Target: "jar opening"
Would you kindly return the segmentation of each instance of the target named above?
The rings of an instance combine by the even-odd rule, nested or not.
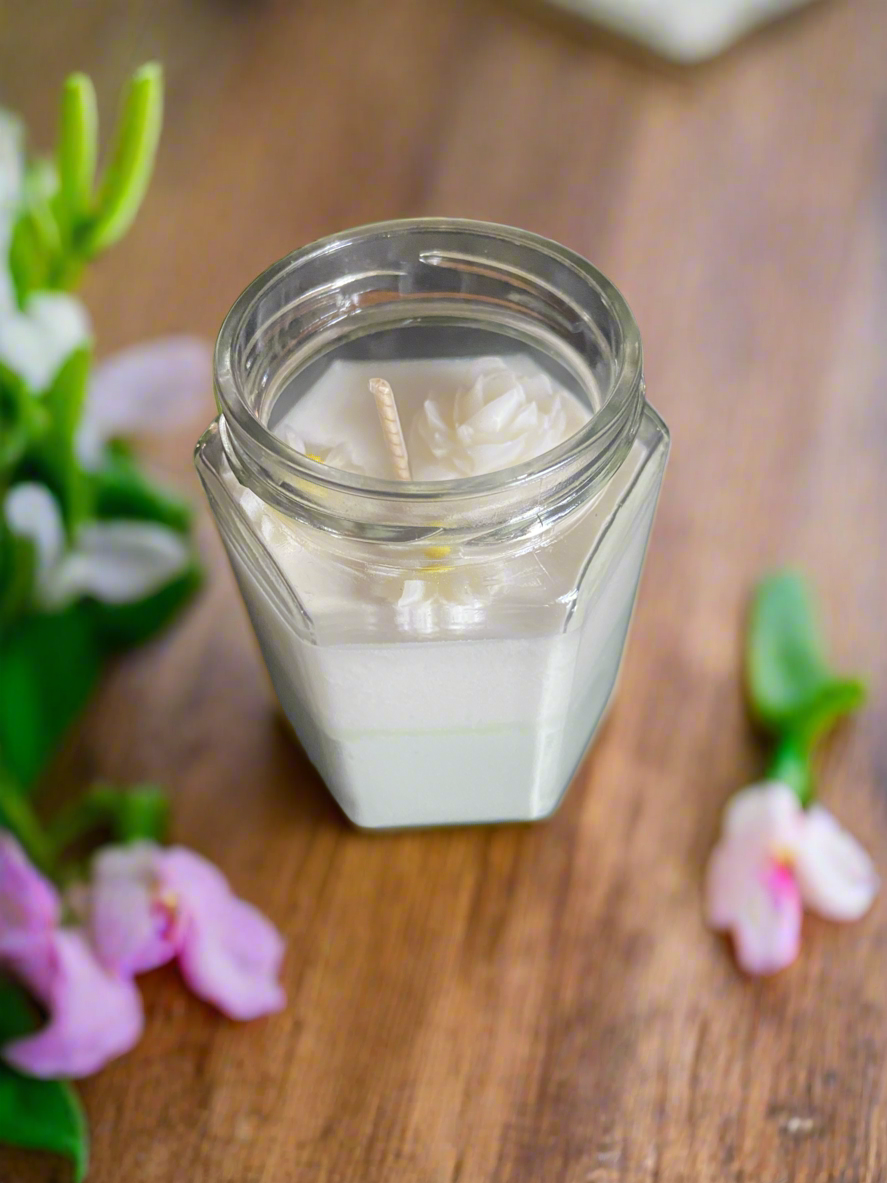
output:
[[[520,529],[559,515],[616,467],[629,448],[643,408],[642,356],[638,329],[622,296],[605,277],[578,255],[533,234],[505,227],[461,220],[424,219],[379,224],[345,232],[307,247],[272,266],[242,293],[223,324],[216,347],[216,382],[226,452],[238,478],[279,509],[330,530],[376,536],[415,531],[418,538],[445,519],[450,528]],[[585,400],[592,415],[587,423],[558,446],[516,467],[453,480],[403,482],[356,474],[326,465],[293,450],[274,431],[286,398],[301,384],[307,387],[334,357],[399,358],[407,347],[431,357],[475,350],[475,342],[492,335],[534,352],[568,389]]]

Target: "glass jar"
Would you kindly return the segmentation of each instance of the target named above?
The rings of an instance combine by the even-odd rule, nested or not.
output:
[[[216,387],[220,414],[197,444],[196,463],[281,706],[312,762],[351,821],[368,828],[533,820],[556,809],[599,724],[614,690],[668,451],[668,429],[645,400],[640,337],[630,311],[615,287],[583,258],[547,240],[517,229],[462,220],[422,219],[379,224],[341,233],[296,252],[268,269],[240,296],[222,327],[216,349]],[[513,352],[529,355],[588,408],[590,420],[564,443],[520,466],[456,481],[398,482],[345,472],[290,448],[273,430],[285,410],[315,385],[335,360],[428,361]]]

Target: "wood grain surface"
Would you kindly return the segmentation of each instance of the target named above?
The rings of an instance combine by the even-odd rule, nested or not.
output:
[[[801,962],[765,984],[741,979],[726,948],[700,921],[700,877],[725,797],[760,771],[763,755],[744,718],[738,670],[742,611],[750,584],[768,565],[790,561],[808,570],[820,591],[836,659],[871,678],[871,707],[833,739],[822,766],[825,798],[887,871],[887,360],[887,9],[882,0],[828,0],[763,32],[708,66],[678,71],[531,6],[461,0],[168,1],[7,3],[0,32],[0,89],[48,144],[59,77],[75,66],[95,74],[106,119],[128,70],[157,55],[168,70],[168,124],[154,189],[133,234],[93,272],[86,289],[103,351],[174,329],[213,334],[234,297],[268,262],[324,233],[381,218],[442,212],[518,224],[558,239],[593,259],[628,294],[645,338],[649,397],[672,427],[674,446],[616,709],[559,813],[545,824],[371,837],[351,830],[279,724],[236,591],[206,512],[200,538],[212,576],[201,599],[173,631],[116,665],[49,777],[51,794],[71,793],[94,777],[164,780],[174,791],[176,838],[218,860],[240,892],[267,910],[286,933],[288,1010],[274,1019],[237,1027],[188,997],[171,969],[146,977],[147,1035],[137,1050],[83,1087],[95,1138],[92,1183],[879,1183],[887,1182],[887,899],[848,929],[806,919]],[[154,466],[201,499],[189,457],[201,423],[153,450]],[[67,1178],[63,1163],[0,1151],[2,1183],[46,1183]]]

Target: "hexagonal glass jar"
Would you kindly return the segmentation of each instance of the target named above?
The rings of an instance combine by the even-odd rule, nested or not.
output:
[[[300,250],[271,267],[240,296],[223,325],[215,352],[219,415],[197,444],[196,463],[280,704],[309,757],[349,818],[364,828],[535,820],[551,813],[561,800],[601,721],[615,686],[668,452],[668,429],[645,400],[640,335],[623,297],[597,269],[567,249],[521,230],[460,220],[424,219],[380,224],[345,232]],[[343,471],[290,448],[275,430],[283,415],[339,365],[435,364],[490,355],[527,357],[585,405],[589,422],[559,446],[519,466],[460,480],[399,482]]]

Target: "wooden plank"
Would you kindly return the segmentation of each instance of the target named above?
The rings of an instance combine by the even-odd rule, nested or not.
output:
[[[511,4],[402,0],[241,6],[139,3],[14,6],[0,59],[3,95],[49,133],[49,82],[74,66],[94,72],[106,106],[129,68],[155,53],[168,63],[169,117],[156,186],[134,234],[90,278],[88,292],[103,349],[182,327],[212,335],[239,289],[274,258],[322,233],[385,216],[447,212],[518,223],[560,239],[595,260],[627,293],[645,334],[649,395],[673,428],[674,450],[616,711],[557,817],[540,826],[367,837],[349,829],[279,724],[222,553],[206,518],[201,539],[213,576],[200,602],[176,630],[116,666],[53,774],[61,793],[95,776],[162,779],[175,788],[176,837],[220,862],[241,892],[266,909],[287,933],[289,1009],[280,1017],[238,1028],[184,995],[170,969],[145,979],[149,1031],[140,1048],[84,1087],[95,1138],[93,1182],[346,1183],[883,1183],[887,1176],[887,914],[883,900],[858,928],[806,921],[801,964],[766,984],[747,983],[700,920],[699,881],[725,796],[760,771],[762,755],[744,720],[737,667],[741,612],[750,583],[769,563],[800,562],[821,589],[836,658],[872,678],[872,707],[832,743],[823,768],[827,799],[887,868],[887,653],[883,641],[887,478],[885,157],[887,12],[878,0],[817,5],[699,70],[666,69],[575,26]],[[63,1177],[57,1164],[0,1152],[0,1178],[32,1183]],[[186,433],[154,460],[199,498]]]

